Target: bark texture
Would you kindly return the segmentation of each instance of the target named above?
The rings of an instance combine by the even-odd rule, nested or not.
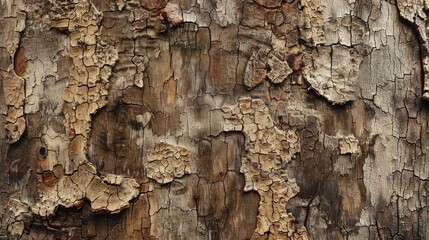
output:
[[[0,224],[0,239],[365,239],[429,239],[429,156],[426,152],[429,148],[429,89],[429,1],[423,0],[154,0],[0,0],[0,123]]]

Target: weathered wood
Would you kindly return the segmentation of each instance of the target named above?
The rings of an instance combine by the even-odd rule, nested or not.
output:
[[[223,0],[217,1],[195,0],[51,0],[47,1],[1,0],[0,5],[0,123],[0,226],[0,239],[11,239],[425,239],[429,238],[428,190],[429,168],[427,162],[429,113],[427,101],[429,97],[428,2],[423,0],[380,1],[376,0]]]

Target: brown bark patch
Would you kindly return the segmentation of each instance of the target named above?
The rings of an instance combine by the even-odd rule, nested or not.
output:
[[[23,47],[19,47],[21,48],[18,48],[15,55],[14,64],[14,68],[15,72],[18,76],[22,77],[27,73],[27,69],[28,65],[25,53],[25,48]]]

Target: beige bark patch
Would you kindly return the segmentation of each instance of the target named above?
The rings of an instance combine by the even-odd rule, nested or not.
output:
[[[247,153],[242,159],[242,165],[239,171],[245,175],[245,186],[244,191],[256,190],[261,196],[256,228],[254,238],[269,233],[270,239],[292,238],[293,239],[306,238],[307,234],[305,230],[299,230],[295,229],[293,222],[295,218],[290,214],[285,211],[287,202],[299,192],[299,188],[294,179],[290,179],[284,166],[293,159],[294,155],[300,152],[300,146],[299,137],[295,131],[291,130],[284,131],[277,128],[274,124],[267,107],[261,99],[240,98],[237,104],[223,107],[225,122],[225,131],[242,131],[245,137],[245,148]]]
[[[181,9],[179,5],[174,3],[167,3],[165,7],[161,11],[164,16],[171,26],[176,26],[183,22],[182,10]]]
[[[268,64],[270,70],[267,75],[271,82],[276,83],[281,83],[293,72],[286,61],[284,61],[277,56],[272,53],[271,52],[268,56],[267,64]]]
[[[172,182],[174,178],[179,178],[190,172],[190,155],[189,150],[185,148],[164,143],[159,143],[155,145],[155,146],[153,151],[148,155],[147,176],[161,184]]]
[[[102,41],[99,36],[99,26],[103,15],[88,1],[82,0],[72,4],[66,4],[60,1],[53,3],[50,16],[52,25],[61,28],[66,27],[70,33],[70,43],[71,47],[69,52],[73,65],[69,71],[69,77],[64,94],[65,133],[60,133],[47,129],[48,137],[44,137],[46,141],[47,155],[40,165],[42,172],[52,171],[56,165],[62,169],[55,176],[55,181],[46,181],[41,177],[39,183],[39,197],[32,211],[41,216],[53,215],[58,205],[66,207],[81,206],[84,198],[88,199],[91,203],[91,209],[95,212],[101,212],[116,213],[129,206],[129,202],[139,195],[139,184],[133,179],[108,173],[103,179],[98,176],[95,168],[88,160],[86,156],[86,145],[89,135],[91,123],[91,116],[107,104],[106,97],[108,93],[111,70],[119,57],[116,49]],[[67,142],[66,146],[57,142],[59,141]]]
[[[32,218],[31,213],[29,207],[18,200],[14,199],[10,199],[6,205],[1,207],[7,217],[1,217],[1,223],[3,226],[7,226],[7,230],[10,235],[15,238],[21,236],[24,230],[26,223],[30,222],[31,218]]]
[[[312,58],[308,64],[303,70],[303,74],[306,80],[315,91],[318,94],[324,97],[332,104],[344,104],[349,101],[355,100],[358,96],[359,92],[357,92],[357,83],[360,65],[363,59],[363,57],[354,49],[339,45],[333,46],[318,46],[313,52]]]
[[[359,141],[353,136],[349,136],[339,139],[338,143],[340,151],[340,154],[348,154],[357,153],[359,150]]]
[[[10,144],[18,141],[25,130],[24,108],[25,92],[25,82],[21,75],[25,72],[26,65],[25,60],[25,56],[23,57],[22,51],[19,51],[20,32],[24,30],[26,17],[25,13],[18,11],[15,7],[4,13],[10,15],[8,19],[2,20],[2,36],[5,41],[6,39],[5,46],[9,56],[4,55],[5,60],[1,61],[6,63],[6,57],[11,60],[0,72],[0,79],[3,83],[3,90],[5,103],[7,107],[7,113],[5,125],[5,128],[7,132],[7,139]],[[15,66],[18,71],[19,76],[15,71]]]
[[[23,108],[25,96],[24,89],[24,79],[16,75],[13,71],[7,72],[2,71],[1,76],[3,80],[3,90],[5,94],[4,96],[6,104],[8,107],[7,117],[6,119],[7,121],[5,125],[7,132],[7,136],[10,143],[18,141],[20,137],[23,133],[25,129],[24,108]]]

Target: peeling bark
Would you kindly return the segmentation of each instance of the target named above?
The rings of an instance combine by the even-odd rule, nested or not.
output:
[[[261,198],[258,211],[257,226],[255,230],[256,234],[255,239],[268,233],[269,239],[287,238],[296,239],[308,239],[306,228],[295,229],[293,221],[296,219],[290,214],[284,212],[288,200],[293,197],[300,191],[294,180],[288,179],[288,173],[284,170],[286,165],[291,161],[300,150],[299,142],[299,138],[295,131],[291,130],[286,132],[278,129],[269,115],[268,109],[260,99],[254,100],[248,98],[240,98],[238,105],[223,107],[226,122],[224,127],[225,131],[243,131],[245,138],[245,149],[248,153],[243,158],[241,165],[240,172],[244,174],[245,178],[245,184],[244,191],[256,190],[259,194]]]
[[[428,238],[427,186],[429,175],[427,160],[428,130],[429,63],[427,32],[428,1],[326,0],[222,0],[218,1],[106,0],[2,0],[0,4],[0,120],[4,125],[0,130],[0,186],[0,239],[15,239],[424,239]]]

